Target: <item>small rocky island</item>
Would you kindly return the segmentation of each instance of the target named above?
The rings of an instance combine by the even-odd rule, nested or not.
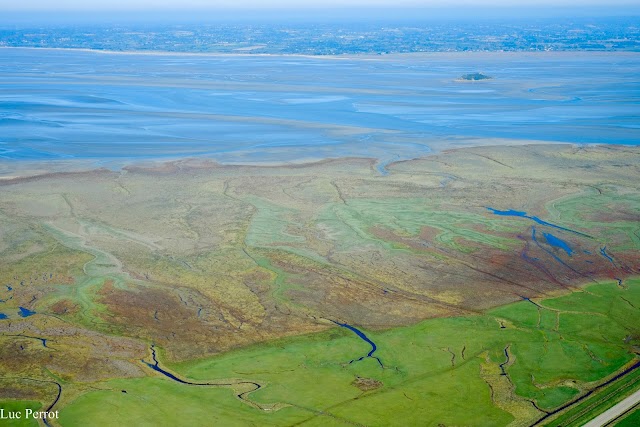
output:
[[[492,79],[492,77],[478,72],[467,74],[461,76],[458,80],[467,81],[474,81],[487,80]]]

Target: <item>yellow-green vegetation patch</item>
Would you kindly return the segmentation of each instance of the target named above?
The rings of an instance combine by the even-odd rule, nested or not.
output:
[[[252,219],[250,228],[247,234],[247,244],[254,246],[259,246],[270,245],[280,243],[304,243],[303,237],[293,235],[287,232],[287,228],[293,224],[292,219],[295,218],[297,212],[293,209],[283,207],[260,198],[251,196],[246,199],[257,209]]]
[[[588,230],[594,235],[596,230],[598,238],[611,244],[612,248],[618,251],[640,249],[640,235],[636,233],[640,228],[636,214],[640,209],[640,196],[634,192],[630,193],[619,187],[602,186],[600,192],[592,191],[588,194],[574,195],[551,203],[547,206],[553,219],[556,219],[572,228]]]
[[[350,201],[348,205],[336,205],[332,207],[337,217],[361,237],[368,234],[367,230],[372,226],[383,224],[397,232],[409,236],[418,235],[423,227],[427,226],[439,229],[438,241],[450,247],[463,251],[467,251],[466,247],[456,242],[455,238],[461,238],[470,242],[474,242],[501,249],[506,249],[514,245],[514,241],[494,234],[498,232],[513,232],[517,230],[517,222],[506,221],[502,218],[489,218],[474,214],[441,210],[431,201],[424,199],[400,198],[375,200],[359,199]],[[475,230],[477,226],[481,226],[492,233]]]

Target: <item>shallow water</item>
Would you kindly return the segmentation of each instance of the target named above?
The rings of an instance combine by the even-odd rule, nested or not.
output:
[[[530,215],[526,212],[513,210],[514,209],[504,210],[499,210],[489,207],[486,208],[495,215],[504,216],[512,216],[526,218],[531,220],[539,224],[561,230],[566,231],[587,237],[592,237],[588,235],[581,232],[557,225],[543,220],[535,216]],[[549,239],[553,239],[555,236],[550,235]],[[560,242],[554,241],[555,244]],[[550,241],[549,243],[553,245]]]
[[[19,312],[18,314],[22,317],[28,317],[36,314],[36,312],[23,307],[19,307]]]
[[[104,160],[169,158],[204,154],[223,162],[274,162],[345,156],[363,156],[379,158],[381,163],[420,156],[446,145],[477,144],[477,138],[494,138],[581,143],[607,143],[638,144],[640,116],[640,53],[519,53],[425,54],[368,57],[220,56],[118,54],[66,50],[0,49],[0,160],[36,160],[75,158]],[[494,79],[477,82],[456,82],[458,76],[479,70]]]
[[[543,233],[543,235],[548,244],[554,247],[564,250],[568,256],[572,256],[573,251],[567,242],[550,233]]]

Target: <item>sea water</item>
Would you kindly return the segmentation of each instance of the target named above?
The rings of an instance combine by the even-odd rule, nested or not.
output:
[[[442,147],[527,140],[577,143],[638,144],[640,137],[640,54],[619,52],[457,53],[318,57],[263,55],[130,54],[67,50],[0,48],[0,161],[63,159],[129,160],[205,156],[227,163],[283,162],[345,156],[376,157],[382,165],[394,160],[420,157]],[[461,75],[480,71],[492,79],[473,82],[459,80]]]

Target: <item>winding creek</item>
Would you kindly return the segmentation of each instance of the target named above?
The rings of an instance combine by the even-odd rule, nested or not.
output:
[[[156,352],[155,345],[150,347],[153,363],[147,362],[143,360],[140,361],[153,370],[181,384],[192,386],[202,386],[219,387],[250,386],[250,389],[245,391],[239,392],[236,389],[236,397],[253,407],[266,411],[278,409],[278,404],[274,404],[262,405],[247,398],[248,395],[262,388],[262,385],[256,382],[243,380],[224,382],[212,382],[200,383],[183,380],[170,372],[160,367]]]
[[[384,368],[384,366],[380,359],[373,354],[377,351],[377,345],[371,340],[361,331],[354,327],[350,325],[345,323],[340,323],[332,320],[330,321],[339,326],[350,330],[356,334],[360,338],[371,346],[371,349],[368,354],[357,359],[354,359],[349,362],[350,364],[357,361],[361,361],[366,358],[372,358],[376,360],[380,366],[380,367]]]
[[[20,378],[13,378],[22,381],[30,381],[40,383],[48,384],[52,384],[56,386],[57,390],[56,396],[53,401],[43,412],[51,412],[60,399],[62,392],[62,388],[61,384],[56,381],[48,380],[43,380],[32,378],[22,377]],[[51,427],[51,426],[46,418],[42,418],[42,421],[46,427]]]
[[[499,365],[501,371],[500,375],[504,376],[508,376],[507,371],[506,373],[505,366],[509,365],[510,360],[510,356],[509,351],[510,345],[507,345],[504,349],[504,354],[506,358],[504,362]]]
[[[606,246],[605,246],[601,248],[600,249],[600,254],[613,264],[615,267],[616,265],[612,257],[608,254],[606,250]]]
[[[46,412],[51,412],[54,406],[56,405],[60,398],[62,393],[62,386],[57,382],[49,382],[56,385],[58,391],[55,399],[49,406],[45,411]],[[46,418],[43,418],[43,422],[47,427],[51,427],[49,423]]]
[[[276,410],[288,405],[279,403],[273,404],[260,404],[247,398],[249,394],[259,390],[264,386],[254,381],[240,380],[229,380],[222,382],[194,382],[185,380],[166,370],[161,367],[157,356],[157,352],[154,343],[150,347],[152,362],[148,362],[143,359],[141,361],[144,365],[166,377],[178,383],[190,386],[194,386],[203,387],[207,386],[214,387],[228,387],[232,388],[240,386],[247,386],[250,388],[244,391],[234,390],[236,397],[249,405],[264,411],[269,411]],[[350,360],[349,364],[369,358],[375,359],[382,369],[384,366],[382,360],[373,354],[377,351],[377,345],[364,333],[358,329],[348,324],[338,322],[331,320],[332,323],[349,330],[356,334],[359,338],[371,346],[370,351],[365,355],[357,359]]]
[[[527,214],[526,212],[513,210],[514,209],[504,210],[499,210],[489,207],[485,208],[496,215],[503,216],[512,216],[526,218],[531,220],[541,225],[542,225],[573,233],[581,236],[589,238],[594,238],[587,234],[574,230],[551,223],[543,220],[536,216],[532,216]]]

